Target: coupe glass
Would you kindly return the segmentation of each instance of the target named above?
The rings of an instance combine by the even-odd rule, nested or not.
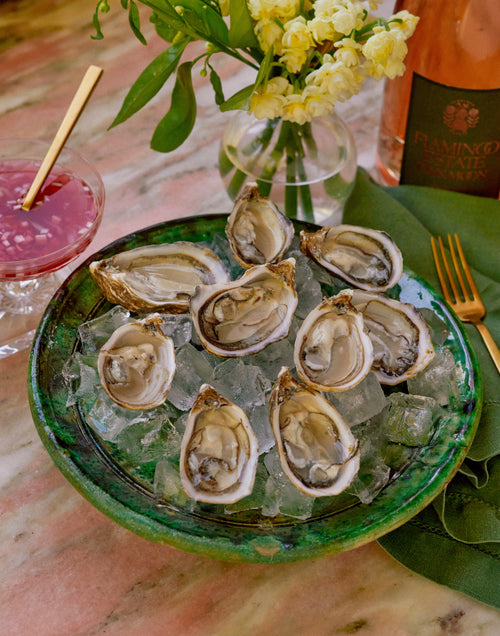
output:
[[[29,211],[22,210],[21,205],[50,144],[35,139],[2,139],[0,143],[0,359],[30,346],[34,330],[47,303],[64,278],[63,268],[85,250],[92,240],[101,222],[105,197],[102,179],[89,162],[76,152],[64,147]]]

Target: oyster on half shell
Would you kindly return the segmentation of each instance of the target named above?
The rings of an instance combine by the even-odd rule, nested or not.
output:
[[[287,336],[298,300],[294,281],[295,259],[291,258],[276,264],[259,265],[247,270],[240,279],[229,283],[198,286],[191,297],[190,308],[194,326],[204,348],[211,353],[220,357],[237,357],[258,352],[271,343]]]
[[[359,445],[340,413],[320,394],[296,381],[287,368],[283,367],[273,388],[270,397],[270,421],[283,470],[293,484],[302,491],[315,497],[339,494],[349,486],[359,470],[360,454]]]
[[[294,359],[298,375],[308,385],[320,391],[344,391],[358,384],[370,371],[373,361],[373,346],[364,324],[363,316],[351,303],[352,291],[344,290],[335,296],[324,300],[308,314],[297,333],[294,349]]]
[[[119,253],[109,258],[90,263],[90,273],[110,302],[119,304],[132,311],[138,312],[157,311],[168,313],[188,313],[190,297],[197,284],[211,284],[230,281],[230,276],[222,261],[209,249],[187,241],[140,247]]]
[[[395,285],[399,280],[403,272],[403,260],[400,250],[390,236],[385,232],[352,225],[337,225],[323,228],[313,233],[301,231],[300,236],[300,248],[302,252],[311,258],[330,273],[342,279],[354,287],[370,291],[386,291]]]
[[[180,466],[181,481],[186,494],[196,500],[211,503],[233,503],[252,492],[258,460],[258,446],[257,439],[244,412],[240,407],[229,401],[208,384],[203,384],[188,417],[181,445]]]
[[[374,355],[373,369],[381,384],[395,385],[414,376],[427,366],[434,357],[434,350],[428,326],[420,312],[411,304],[392,299],[382,294],[353,289],[352,296],[352,303],[363,315],[368,333],[373,345]]]
[[[172,339],[161,332],[161,317],[157,314],[152,314],[146,318],[117,328],[101,349],[98,356],[98,373],[103,388],[113,401],[125,408],[133,410],[140,410],[153,408],[163,403],[167,397],[175,371],[175,352]]]
[[[257,184],[252,183],[246,185],[240,195],[236,200],[226,225],[226,235],[233,253],[240,265],[246,269],[255,265],[277,262],[282,259],[290,245],[294,236],[294,227],[292,221],[282,213],[272,201],[260,195]]]

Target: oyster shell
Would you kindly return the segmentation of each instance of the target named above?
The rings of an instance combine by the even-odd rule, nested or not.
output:
[[[246,269],[255,265],[279,262],[289,248],[294,236],[294,227],[292,221],[281,212],[272,201],[260,195],[257,183],[247,184],[236,201],[226,224],[226,235],[233,253],[240,265]]]
[[[352,286],[369,291],[386,291],[395,285],[399,280],[403,271],[403,262],[401,252],[389,235],[385,232],[351,225],[340,225],[323,228],[313,233],[301,231],[300,236],[300,250],[307,255],[332,274],[341,278]]]
[[[298,375],[306,384],[320,391],[341,391],[351,388],[360,382],[370,371],[373,361],[373,346],[364,324],[363,315],[355,309],[351,302],[352,291],[344,290],[336,296],[326,299],[308,314],[297,333],[294,349],[294,359]]]
[[[315,497],[339,494],[351,483],[359,470],[360,452],[358,443],[340,414],[322,395],[296,381],[287,368],[283,367],[271,392],[269,403],[271,425],[283,470],[293,484],[304,492]]]
[[[119,253],[107,259],[91,262],[90,273],[110,302],[119,304],[132,311],[138,312],[157,311],[168,313],[181,313],[189,311],[189,299],[196,285],[230,281],[230,276],[221,260],[209,249],[187,241],[145,246]]]
[[[183,487],[188,496],[197,500],[212,503],[233,503],[252,492],[258,460],[258,446],[257,439],[243,410],[222,396],[211,385],[203,384],[189,415],[181,446],[180,463],[180,474]]]
[[[102,386],[111,399],[122,407],[133,410],[151,409],[165,402],[175,371],[175,352],[172,339],[164,335],[160,329],[161,317],[156,313],[144,319],[117,328],[101,349],[98,356],[98,372]]]
[[[294,279],[295,259],[291,258],[274,265],[270,264],[255,266],[245,272],[241,278],[230,283],[198,286],[191,297],[190,308],[194,326],[204,348],[211,353],[220,357],[237,357],[258,352],[272,342],[284,338],[288,333],[292,317],[298,302]]]
[[[353,290],[352,297],[352,303],[364,315],[364,321],[373,344],[374,356],[373,369],[382,384],[394,385],[414,376],[427,366],[434,356],[434,350],[428,326],[419,311],[411,304],[392,299],[382,294],[357,290]]]

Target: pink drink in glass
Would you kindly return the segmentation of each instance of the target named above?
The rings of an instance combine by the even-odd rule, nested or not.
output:
[[[69,171],[58,166],[54,166],[29,211],[22,210],[21,205],[39,167],[38,160],[14,159],[0,159],[0,280],[19,280],[38,277],[61,268],[73,259],[89,245],[99,226],[102,209],[102,202],[97,201],[94,192],[84,180]]]

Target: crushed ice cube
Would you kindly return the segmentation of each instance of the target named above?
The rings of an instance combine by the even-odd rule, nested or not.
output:
[[[251,493],[245,497],[231,504],[227,504],[224,509],[224,513],[231,514],[251,510],[255,510],[261,507],[264,495],[266,484],[268,477],[268,473],[262,462],[259,462],[257,469],[253,488]]]
[[[273,448],[264,458],[264,464],[268,470],[269,476],[265,486],[264,497],[262,505],[262,512],[263,516],[271,517],[281,514],[285,516],[302,519],[308,519],[311,515],[315,498],[301,491],[295,487],[285,474],[282,468],[277,449]]]
[[[381,428],[379,418],[374,419],[355,426],[352,431],[360,446],[360,467],[358,473],[347,491],[358,497],[362,503],[367,504],[371,503],[389,481],[390,475],[390,467],[385,463],[384,450],[387,441]]]
[[[448,347],[437,348],[433,359],[426,368],[413,378],[408,379],[407,384],[409,392],[416,395],[427,396],[433,398],[442,406],[453,405],[457,404],[459,400],[459,389],[457,371],[454,356]]]
[[[299,251],[293,251],[290,255],[296,259],[295,272],[295,280],[298,297],[298,305],[294,314],[300,318],[304,318],[323,300],[323,294],[320,283],[316,280],[310,265],[310,259]]]
[[[182,345],[187,343],[191,340],[193,328],[190,315],[186,314],[175,314],[173,315],[163,315],[161,329],[164,334],[172,338],[175,347],[179,347]]]
[[[153,487],[158,506],[171,504],[181,507],[185,510],[192,511],[195,506],[195,501],[187,496],[182,486],[178,467],[173,466],[167,459],[161,459],[156,466]]]
[[[263,350],[250,356],[245,359],[250,363],[260,368],[263,374],[273,383],[276,379],[282,366],[286,366],[292,369],[294,368],[293,351],[293,340],[290,336],[286,338],[272,343]]]
[[[96,318],[81,324],[78,330],[82,345],[82,349],[83,353],[98,353],[100,349],[118,327],[133,321],[129,311],[120,306],[115,306],[107,312]]]
[[[171,457],[176,458],[180,455],[181,436],[170,419],[175,416],[169,404],[155,409],[153,416],[144,420],[135,422],[121,430],[117,435],[115,440],[119,449],[126,454],[131,462],[138,464],[159,460],[164,457]]]
[[[176,369],[170,390],[167,398],[169,402],[182,411],[188,411],[193,405],[202,384],[212,382],[213,372],[212,362],[214,357],[203,351],[198,351],[193,345],[188,343],[180,347],[176,353]]]
[[[257,405],[248,410],[247,414],[252,428],[258,440],[258,444],[259,454],[267,453],[275,444],[274,436],[272,432],[269,417],[269,409],[267,405]]]
[[[435,312],[428,308],[422,307],[419,310],[428,326],[432,342],[436,345],[443,345],[450,333],[449,328],[445,321],[440,318]]]
[[[252,406],[261,405],[267,403],[267,396],[271,389],[271,383],[257,366],[249,364],[245,364],[242,359],[236,358],[229,358],[224,360],[215,366],[213,376],[211,383],[219,393],[245,410]]]
[[[95,389],[100,383],[96,367],[97,365],[97,356],[93,355],[86,355],[76,352],[65,362],[62,372],[63,377],[68,388],[68,396],[66,406],[70,406],[79,403],[85,408],[89,408],[95,400]]]
[[[375,374],[371,371],[359,384],[352,388],[341,392],[329,392],[324,394],[330,402],[340,413],[351,427],[352,426],[368,420],[383,410],[387,403],[387,399],[379,382]]]
[[[115,441],[118,435],[127,427],[135,423],[151,420],[156,414],[156,408],[149,411],[132,411],[124,408],[113,402],[101,387],[96,389],[96,398],[92,407],[86,415],[86,420],[90,427],[94,429],[104,440],[111,441]]]
[[[438,404],[433,398],[422,396],[399,393],[392,393],[389,397],[389,405],[383,421],[383,426],[389,440],[409,446],[423,446],[429,442],[434,431],[434,425],[438,411]]]

